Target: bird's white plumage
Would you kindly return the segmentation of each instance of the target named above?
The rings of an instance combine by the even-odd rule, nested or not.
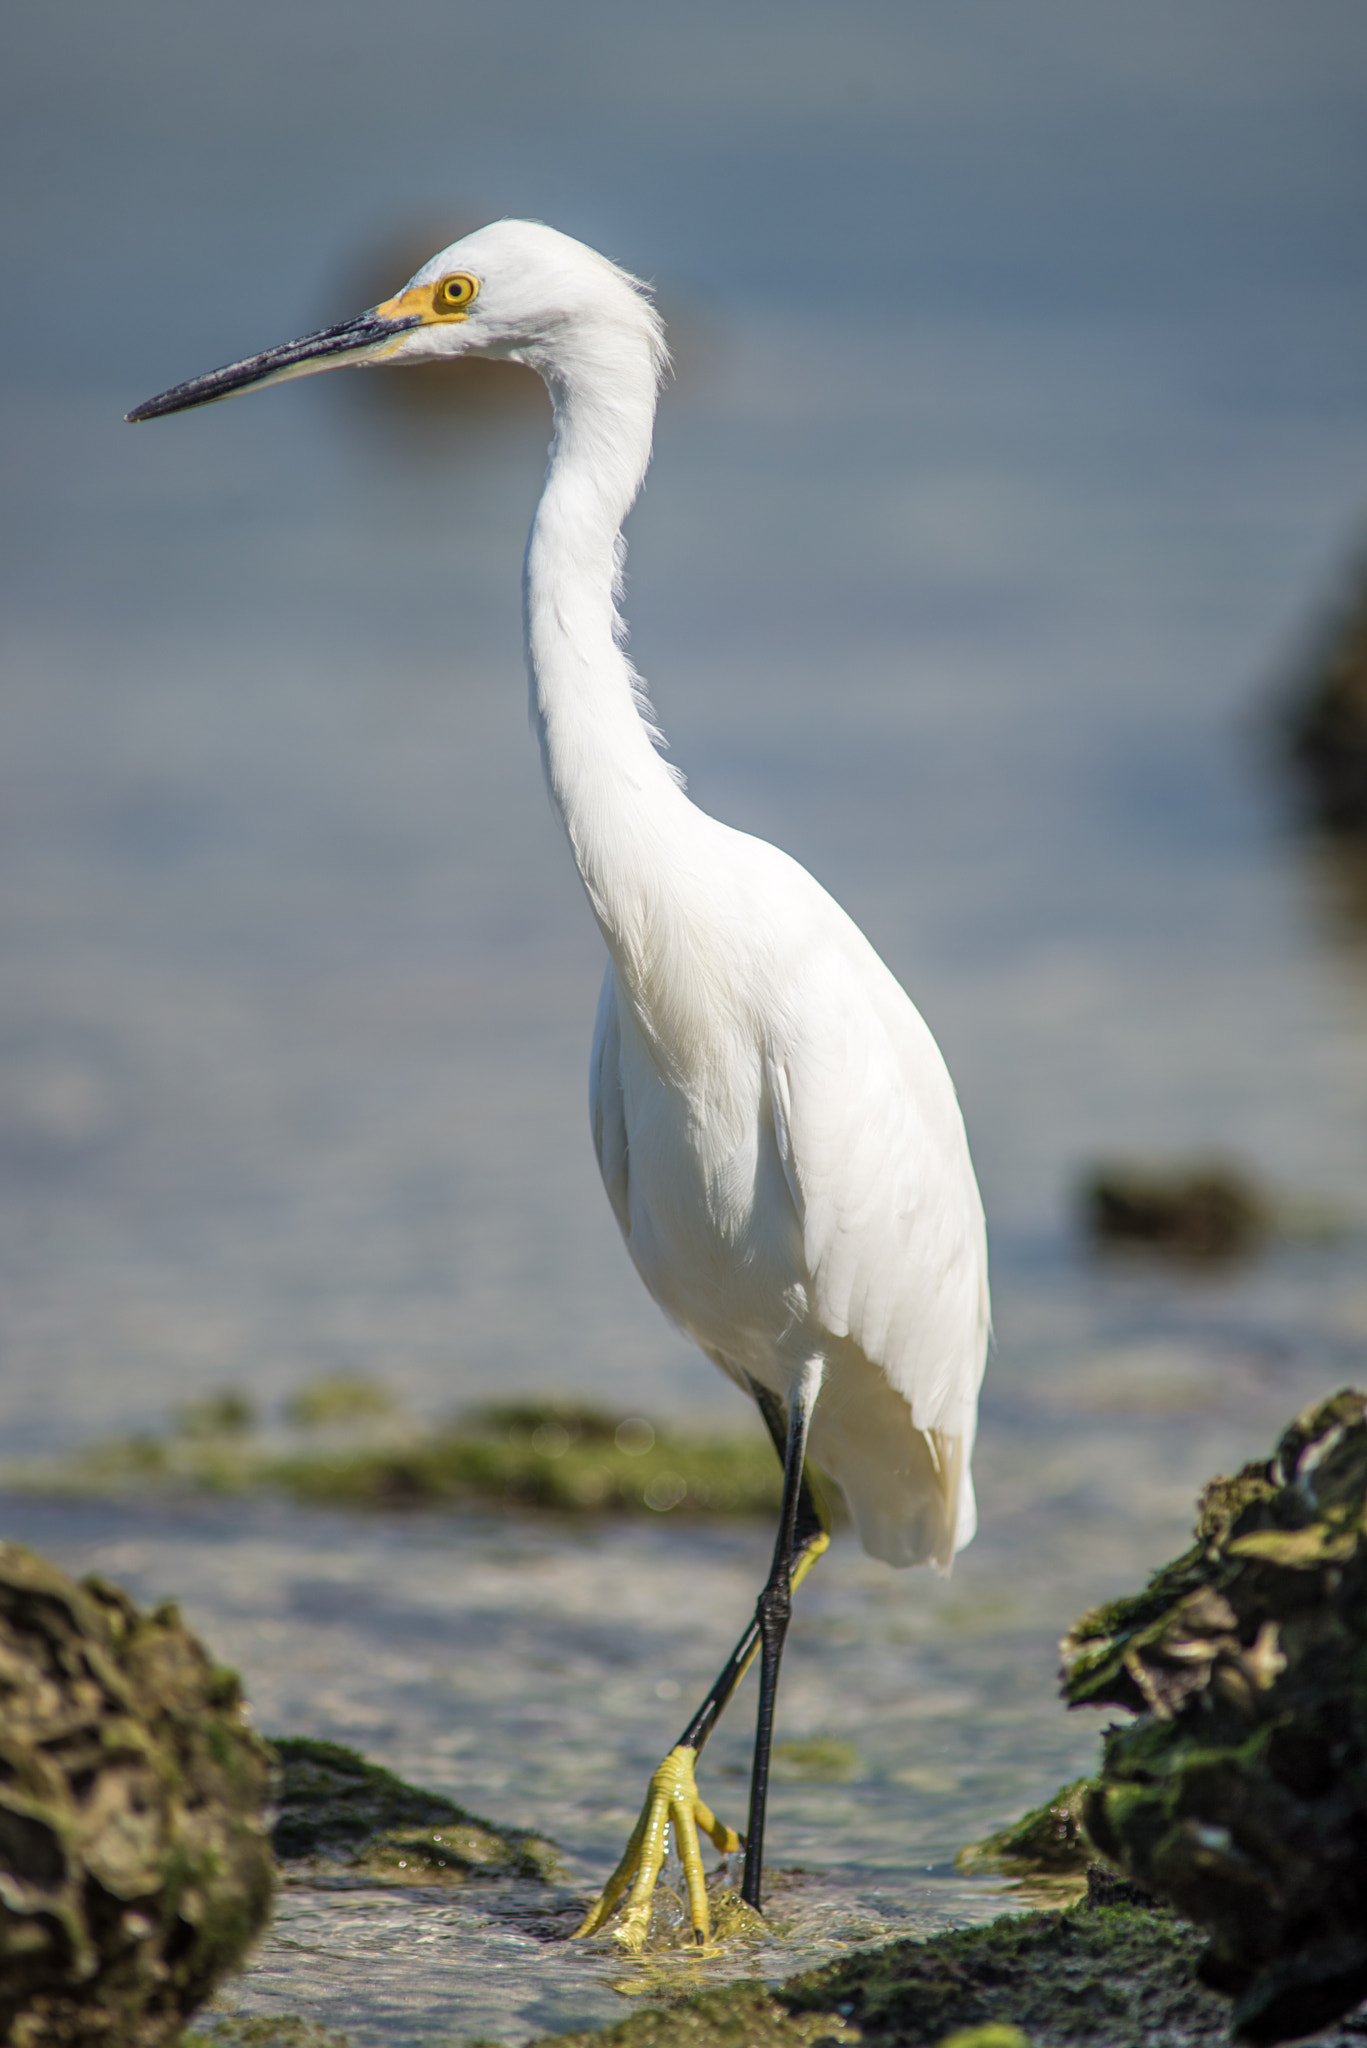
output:
[[[725,963],[701,1007],[716,1029],[670,1035],[667,1078],[614,962],[605,977],[594,1044],[591,1093],[595,1146],[608,1195],[638,1270],[663,1308],[735,1377],[750,1375],[783,1395],[807,1358],[821,1356],[827,1368],[812,1427],[812,1457],[843,1486],[866,1548],[895,1564],[948,1559],[974,1532],[968,1462],[987,1333],[986,1255],[981,1211],[953,1088],[932,1037],[893,977],[842,911],[801,868],[768,846],[704,821],[716,837],[707,951]]]
[[[417,273],[409,293],[459,272],[479,282],[458,322],[427,321],[377,348],[384,362],[484,353],[526,362],[545,377],[556,419],[547,477],[526,550],[525,619],[532,706],[549,788],[609,953],[590,1068],[593,1135],[605,1188],[634,1263],[658,1303],[727,1373],[785,1395],[814,1359],[825,1367],[809,1440],[812,1458],[842,1485],[865,1547],[892,1563],[947,1562],[974,1531],[969,1459],[989,1328],[983,1216],[953,1087],[930,1031],[857,927],[801,867],[771,846],[725,827],[695,809],[662,759],[642,691],[622,649],[620,530],[648,464],[657,388],[666,360],[661,326],[644,289],[596,253],[542,225],[507,220],[454,243]]]
[[[661,325],[643,288],[593,252],[538,224],[502,221],[443,250],[394,298],[352,320],[174,387],[128,415],[137,421],[334,366],[482,353],[524,361],[545,377],[555,412],[549,468],[527,546],[523,592],[531,701],[548,787],[608,951],[589,1076],[593,1137],[604,1185],[633,1262],[662,1309],[758,1401],[784,1460],[784,1491],[773,1563],[750,1626],[658,1771],[620,1863],[577,1931],[587,1937],[621,1911],[613,1933],[632,1950],[647,1939],[655,1885],[671,1838],[682,1860],[695,1942],[706,1943],[710,1921],[698,1830],[729,1854],[742,1842],[699,1797],[694,1766],[719,1717],[757,1655],[761,1690],[741,1898],[760,1907],[766,1796],[779,1668],[793,1595],[829,1537],[804,1475],[807,1454],[841,1485],[866,1549],[893,1564],[948,1563],[975,1530],[969,1460],[989,1330],[983,1215],[952,1084],[931,1034],[893,977],[840,907],[790,857],[699,812],[664,761],[646,696],[623,651],[621,528],[649,462],[658,381],[667,362]]]
[[[658,753],[620,637],[620,529],[647,466],[663,346],[658,322],[641,288],[594,253],[536,224],[506,222],[484,230],[434,257],[418,281],[465,269],[480,279],[480,292],[463,326],[422,330],[406,352],[506,354],[540,369],[552,393],[556,422],[547,481],[528,545],[525,587],[529,673],[547,780],[609,953],[591,1061],[592,1130],[605,1188],[634,1263],[660,1306],[736,1379],[753,1378],[783,1396],[811,1357],[826,1364],[810,1438],[813,1459],[842,1485],[865,1547],[894,1563],[947,1562],[975,1527],[969,1460],[989,1326],[983,1216],[952,1084],[927,1026],[861,933],[811,877],[782,852],[713,821],[691,805]]]

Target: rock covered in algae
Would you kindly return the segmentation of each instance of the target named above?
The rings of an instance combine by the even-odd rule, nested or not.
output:
[[[1272,1458],[1212,1483],[1201,1496],[1193,1548],[1157,1573],[1143,1592],[1093,1611],[1078,1622],[1063,1643],[1065,1695],[1072,1705],[1115,1703],[1138,1717],[1106,1734],[1102,1773],[1083,1804],[1085,1830],[1104,1854],[1203,1928],[1210,1940],[1201,1968],[1206,1981],[1235,1995],[1234,2030],[1250,2043],[1274,2042],[1312,2032],[1367,1996],[1367,1398],[1346,1390],[1306,1412],[1285,1432]]]
[[[274,1872],[264,1814],[272,1783],[271,1753],[247,1725],[235,1675],[213,1665],[170,1604],[144,1615],[121,1590],[95,1577],[81,1583],[17,1544],[0,1544],[0,2036],[14,2048],[157,2048],[178,2038],[186,2020],[242,1956],[269,1916]]]
[[[1095,1851],[1085,1833],[1081,1812],[1092,1781],[1082,1778],[1060,1788],[1052,1798],[986,1838],[965,1847],[956,1858],[957,1867],[967,1874],[997,1873],[1044,1892],[1077,1893],[1086,1882],[1089,1870],[1096,1867]]]
[[[753,1980],[673,1999],[667,2006],[646,2008],[599,2032],[555,2036],[535,2048],[832,2048],[839,2043],[863,2043],[865,2048],[1012,2048],[1056,2048],[1075,2043],[1091,2048],[1195,2048],[1226,2039],[1227,2002],[1196,1981],[1193,1968],[1201,1937],[1169,1911],[1083,1904],[1068,1911],[1011,1915],[987,1924],[847,1955],[774,1988]]]
[[[501,1827],[472,1815],[444,1796],[415,1787],[342,1745],[309,1738],[284,1738],[273,1744],[280,1766],[279,1809],[273,1836],[276,1853],[288,1863],[307,1859],[314,1874],[342,1869],[373,1882],[407,1884],[461,1883],[472,1877],[553,1880],[560,1872],[555,1845],[527,1830]]]

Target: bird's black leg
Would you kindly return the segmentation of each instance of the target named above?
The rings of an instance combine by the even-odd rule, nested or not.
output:
[[[755,1620],[760,1639],[760,1690],[741,1898],[750,1907],[760,1909],[763,1843],[773,1724],[781,1657],[791,1614],[792,1578],[798,1550],[799,1517],[805,1492],[809,1506],[812,1500],[803,1474],[809,1424],[823,1374],[820,1360],[811,1361],[794,1386],[790,1399],[784,1458],[784,1486],[779,1528],[770,1575],[758,1602]],[[773,1433],[773,1422],[767,1412],[765,1418]]]
[[[815,1543],[824,1551],[829,1532],[825,1514],[819,1505],[810,1480],[810,1472],[804,1460],[801,1471],[794,1531],[792,1579],[798,1562]],[[788,1420],[781,1402],[770,1390],[751,1380],[749,1385],[785,1474],[788,1466]]]
[[[652,1896],[672,1830],[683,1864],[696,1941],[706,1942],[710,1919],[697,1836],[700,1830],[728,1855],[743,1846],[738,1835],[713,1815],[698,1795],[694,1774],[697,1757],[757,1654],[763,1656],[760,1720],[751,1797],[751,1847],[746,1856],[744,1898],[758,1903],[764,1805],[778,1668],[793,1590],[829,1545],[825,1518],[803,1465],[809,1419],[820,1383],[820,1366],[814,1362],[803,1375],[787,1416],[778,1398],[752,1380],[750,1387],[785,1469],[783,1501],[773,1567],[753,1617],[724,1668],[676,1744],[653,1775],[642,1814],[616,1870],[577,1928],[576,1936],[594,1935],[616,1915],[615,1938],[631,1951],[641,1948],[649,1931]]]
[[[758,1609],[715,1683],[677,1741],[699,1754],[751,1664],[763,1639]],[[805,1575],[805,1569],[827,1548],[828,1528],[804,1465],[800,1460],[798,1490],[789,1555],[789,1584]],[[780,1399],[762,1384],[750,1379],[748,1385],[785,1471],[784,1506],[780,1516],[780,1545],[785,1524],[789,1454],[789,1424]]]

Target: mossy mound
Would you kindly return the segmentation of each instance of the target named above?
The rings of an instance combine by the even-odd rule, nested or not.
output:
[[[657,1427],[640,1416],[620,1417],[580,1405],[524,1402],[480,1409],[450,1425],[437,1428],[365,1405],[380,1398],[370,1383],[324,1382],[296,1397],[289,1418],[306,1436],[296,1449],[282,1451],[258,1440],[231,1393],[206,1399],[170,1433],[95,1445],[73,1459],[5,1471],[5,1483],[21,1489],[110,1493],[153,1487],[221,1493],[270,1491],[310,1505],[350,1508],[540,1509],[575,1515],[773,1516],[781,1500],[781,1469],[767,1438],[757,1429],[732,1436],[693,1436]]]
[[[304,1429],[322,1429],[334,1426],[370,1422],[393,1413],[397,1406],[394,1394],[382,1383],[360,1374],[341,1373],[321,1376],[303,1384],[284,1403],[285,1418],[296,1427]]]
[[[986,2046],[1024,2038],[1036,2048],[1086,2041],[1093,2048],[1145,2048],[1219,2040],[1225,2036],[1228,2003],[1198,1981],[1194,1972],[1202,1938],[1170,1913],[1126,1906],[1096,1908],[1084,1905],[1069,1911],[1012,1917],[923,1941],[901,1941],[833,1963],[772,1990],[752,1981],[644,2010],[598,2033],[555,2036],[555,2048],[796,2048],[857,2040],[875,2048],[940,2048],[961,2034]]]
[[[236,1676],[213,1665],[169,1604],[143,1615],[119,1589],[95,1577],[80,1583],[17,1544],[0,1544],[0,2036],[14,2048],[157,2048],[178,2038],[186,2020],[242,1956],[269,1916],[274,1870],[263,1817],[273,1775],[270,1751],[247,1726]]]
[[[1031,2048],[1027,2038],[1014,2026],[991,2023],[986,2026],[957,2030],[939,2044],[939,2048]]]
[[[868,2043],[938,2044],[955,2030],[1000,2025],[1016,2026],[1034,2043],[1088,2041],[1100,2047],[1219,2038],[1225,2031],[1227,2005],[1197,1981],[1194,1967],[1201,1943],[1194,1931],[1168,1912],[1125,1906],[1094,1908],[1084,1905],[1068,1911],[1007,1918],[921,1943],[904,1941],[832,1964],[784,1987],[783,2000],[798,2011],[824,2004],[856,2025]]]
[[[285,1738],[273,1745],[280,1764],[279,1810],[273,1836],[275,1851],[284,1863],[308,1861],[314,1873],[331,1866],[375,1882],[401,1885],[460,1884],[472,1878],[521,1878],[550,1883],[560,1874],[554,1845],[526,1830],[503,1828],[472,1815],[442,1795],[420,1790],[340,1744],[305,1738]]]
[[[1270,2043],[1313,2032],[1367,1996],[1367,1400],[1347,1390],[1307,1411],[1285,1432],[1272,1458],[1212,1483],[1201,1498],[1193,1548],[1155,1575],[1143,1592],[1083,1616],[1064,1641],[1064,1691],[1071,1705],[1112,1703],[1134,1711],[1136,1721],[1107,1731],[1101,1777],[1083,1804],[1085,1829],[1103,1853],[1206,1930],[1211,1942],[1201,1967],[1205,1980],[1235,1994],[1234,2025],[1242,2039]]]
[[[343,1448],[263,1461],[259,1481],[307,1503],[360,1506],[492,1506],[545,1509],[576,1514],[667,1513],[773,1514],[781,1501],[781,1472],[767,1439],[756,1436],[699,1438],[656,1430],[640,1418],[616,1418],[587,1410],[530,1404],[478,1412],[450,1429],[430,1431],[409,1442]]]
[[[775,1743],[771,1752],[773,1775],[778,1781],[822,1783],[851,1783],[860,1778],[865,1770],[864,1760],[855,1745],[839,1737],[822,1736],[813,1738]]]

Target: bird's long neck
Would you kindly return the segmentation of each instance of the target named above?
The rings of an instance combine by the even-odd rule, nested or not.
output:
[[[564,824],[587,895],[619,972],[649,1003],[648,986],[665,930],[672,924],[671,897],[681,880],[680,860],[700,820],[661,758],[639,707],[633,672],[619,642],[620,530],[649,463],[657,367],[648,341],[611,332],[578,336],[572,360],[539,365],[551,390],[556,424],[546,485],[533,522],[525,562],[525,620],[533,712],[551,798]]]

